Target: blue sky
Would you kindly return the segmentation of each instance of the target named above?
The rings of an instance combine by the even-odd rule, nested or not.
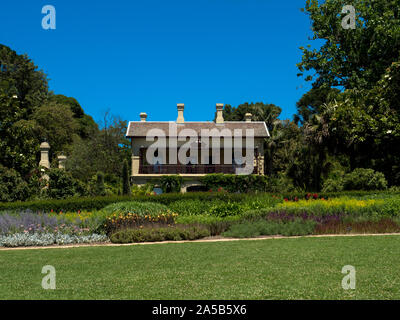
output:
[[[301,59],[300,47],[309,43],[308,38],[312,35],[309,18],[299,10],[304,6],[305,0],[204,0],[80,1],[72,0],[20,1],[3,1],[0,13],[0,42],[21,53],[25,53],[48,75],[50,88],[54,93],[75,97],[87,113],[98,122],[106,109],[126,120],[139,120],[139,112],[148,112],[148,120],[175,120],[177,116],[176,103],[185,103],[185,121],[213,120],[216,103],[236,105],[246,102],[257,102],[274,103],[283,109],[280,119],[291,118],[296,111],[295,103],[311,86],[298,76],[297,64]],[[44,16],[41,12],[43,5],[53,5],[56,10],[56,30],[44,30],[40,24]]]

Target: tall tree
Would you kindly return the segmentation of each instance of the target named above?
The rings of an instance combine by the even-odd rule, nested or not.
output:
[[[223,116],[226,121],[241,121],[245,120],[245,113],[252,113],[252,121],[264,121],[269,129],[272,129],[274,122],[280,114],[282,110],[281,108],[273,104],[265,104],[261,102],[253,103],[247,103],[247,102],[236,106],[238,107],[233,107],[229,104],[225,105],[223,112]]]
[[[333,88],[320,87],[322,88],[313,88],[302,96],[300,100],[296,104],[297,109],[297,113],[294,118],[295,122],[304,124],[306,122],[311,119],[312,116],[321,112],[323,105],[329,102],[334,100],[340,92],[340,90]]]
[[[115,174],[121,178],[122,176],[121,164],[126,160],[130,160],[130,141],[125,136],[127,126],[127,122],[121,119],[117,116],[113,116],[108,112],[106,112],[100,125],[100,130],[94,131],[88,139],[79,139],[74,143],[72,152],[67,162],[67,167],[76,178],[88,181],[98,170],[106,174]]]
[[[130,195],[131,191],[130,189],[129,172],[128,164],[127,160],[124,160],[123,165],[122,176],[123,186],[122,191],[123,195]]]
[[[40,105],[46,100],[48,92],[48,87],[46,75],[41,71],[40,72],[35,64],[25,55],[18,55],[16,52],[5,46],[0,44],[0,155],[0,164],[6,167],[15,169],[24,177],[36,164],[36,156],[39,150],[39,144],[37,140],[37,127],[35,122],[30,119],[31,116]]]
[[[320,48],[316,49],[309,47],[301,47],[303,54],[302,61],[298,64],[301,74],[307,73],[306,80],[313,81],[314,88],[324,85],[328,87],[360,88],[371,88],[381,77],[392,62],[399,60],[400,52],[400,5],[398,0],[386,0],[382,1],[370,0],[356,0],[350,1],[356,11],[356,29],[346,29],[342,27],[342,19],[347,15],[341,13],[344,6],[350,3],[346,0],[307,0],[304,9],[312,21],[313,40],[323,40],[324,42]],[[309,74],[309,71],[314,71],[314,74]]]

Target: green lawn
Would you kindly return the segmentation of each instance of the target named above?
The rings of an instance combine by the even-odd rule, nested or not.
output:
[[[0,299],[400,299],[400,236],[303,238],[205,243],[161,244],[114,247],[87,247],[62,249],[0,251]],[[43,265],[53,265],[56,269],[57,290],[45,290],[41,288],[42,277],[41,270]],[[343,275],[340,271],[344,265],[353,265],[357,272],[356,290],[343,290],[341,286]]]

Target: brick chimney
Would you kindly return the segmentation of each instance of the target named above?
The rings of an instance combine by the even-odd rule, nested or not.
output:
[[[219,123],[224,123],[223,112],[223,107],[224,105],[220,103],[217,103],[216,106],[216,118],[215,122],[218,124]]]
[[[183,114],[184,108],[184,104],[177,104],[178,117],[177,118],[176,123],[184,123],[184,118]]]

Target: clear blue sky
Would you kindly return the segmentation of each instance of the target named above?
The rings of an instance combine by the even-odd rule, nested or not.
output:
[[[148,120],[176,120],[176,103],[185,103],[185,121],[213,120],[216,103],[236,105],[246,102],[257,102],[274,103],[283,109],[280,119],[291,118],[296,111],[295,103],[311,86],[298,76],[297,64],[301,59],[300,46],[305,46],[311,33],[309,17],[300,11],[306,0],[150,0],[135,1],[121,0],[106,1],[68,0],[25,0],[3,1],[0,12],[0,42],[21,53],[26,53],[48,75],[50,88],[54,93],[75,97],[87,113],[99,120],[103,112],[107,109],[127,120],[139,120],[139,112],[148,112]],[[44,30],[41,25],[42,17],[41,8],[48,4],[56,7],[56,30]]]

